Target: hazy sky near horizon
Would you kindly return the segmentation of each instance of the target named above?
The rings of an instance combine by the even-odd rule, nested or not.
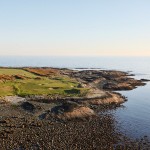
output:
[[[150,0],[101,0],[26,0],[0,0],[0,55],[46,55],[65,56],[67,55],[84,56],[150,56]]]

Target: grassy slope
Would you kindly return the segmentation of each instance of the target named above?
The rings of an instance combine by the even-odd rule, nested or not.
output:
[[[20,75],[32,78],[33,78],[37,77],[33,74],[29,72],[25,71],[21,69],[15,69],[7,68],[9,69],[5,68],[0,68],[0,75]]]
[[[88,89],[78,88],[79,83],[73,79],[71,79],[68,77],[64,77],[62,76],[50,78],[48,77],[40,77],[41,78],[39,79],[34,79],[37,77],[39,77],[39,76],[33,74],[24,70],[20,69],[4,69],[0,68],[0,75],[22,75],[28,77],[30,77],[30,79],[27,78],[22,80],[21,79],[9,80],[0,80],[0,96],[13,95],[18,95],[22,96],[31,95],[53,95],[70,96],[81,96],[85,94],[87,90]]]

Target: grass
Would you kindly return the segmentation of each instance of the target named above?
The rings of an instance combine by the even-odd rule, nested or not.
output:
[[[57,69],[47,68],[24,68],[25,70],[40,76],[50,76],[59,74],[59,71]]]
[[[32,78],[38,77],[37,76],[31,73],[21,69],[15,69],[11,68],[13,69],[9,68],[0,68],[0,75],[20,75]]]
[[[9,96],[14,95],[14,90],[12,85],[11,87],[9,83],[5,83],[4,85],[4,83],[0,83],[0,96]]]
[[[50,95],[73,96],[82,96],[86,94],[87,93],[87,89],[82,88],[78,88],[79,83],[74,79],[64,76],[57,76],[52,78],[46,77],[40,77],[40,79],[36,79],[37,76],[31,73],[21,69],[4,69],[0,68],[0,75],[22,75],[31,78],[20,79],[8,80],[2,81],[4,80],[0,80],[0,96],[17,95],[21,96],[34,95]]]

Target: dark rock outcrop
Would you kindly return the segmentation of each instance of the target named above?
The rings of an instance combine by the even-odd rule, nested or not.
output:
[[[21,108],[22,108],[27,111],[32,112],[34,112],[35,108],[36,107],[32,104],[28,102],[24,102],[21,104]]]

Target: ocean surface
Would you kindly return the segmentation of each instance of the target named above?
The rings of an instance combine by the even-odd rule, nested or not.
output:
[[[76,68],[92,68],[114,70],[128,71],[134,74],[135,74],[135,78],[140,79],[150,79],[150,57],[24,57],[20,56],[16,57],[12,56],[2,57],[1,55],[0,60],[0,66],[19,67],[27,66],[44,67],[56,67],[61,68],[59,67],[75,69]],[[122,105],[124,106],[117,109],[112,111],[116,119],[119,124],[119,127],[122,132],[132,138],[140,138],[146,135],[150,137],[150,81],[146,86],[140,87],[134,90],[130,91],[124,91],[119,93],[121,93],[128,98],[127,102]]]

